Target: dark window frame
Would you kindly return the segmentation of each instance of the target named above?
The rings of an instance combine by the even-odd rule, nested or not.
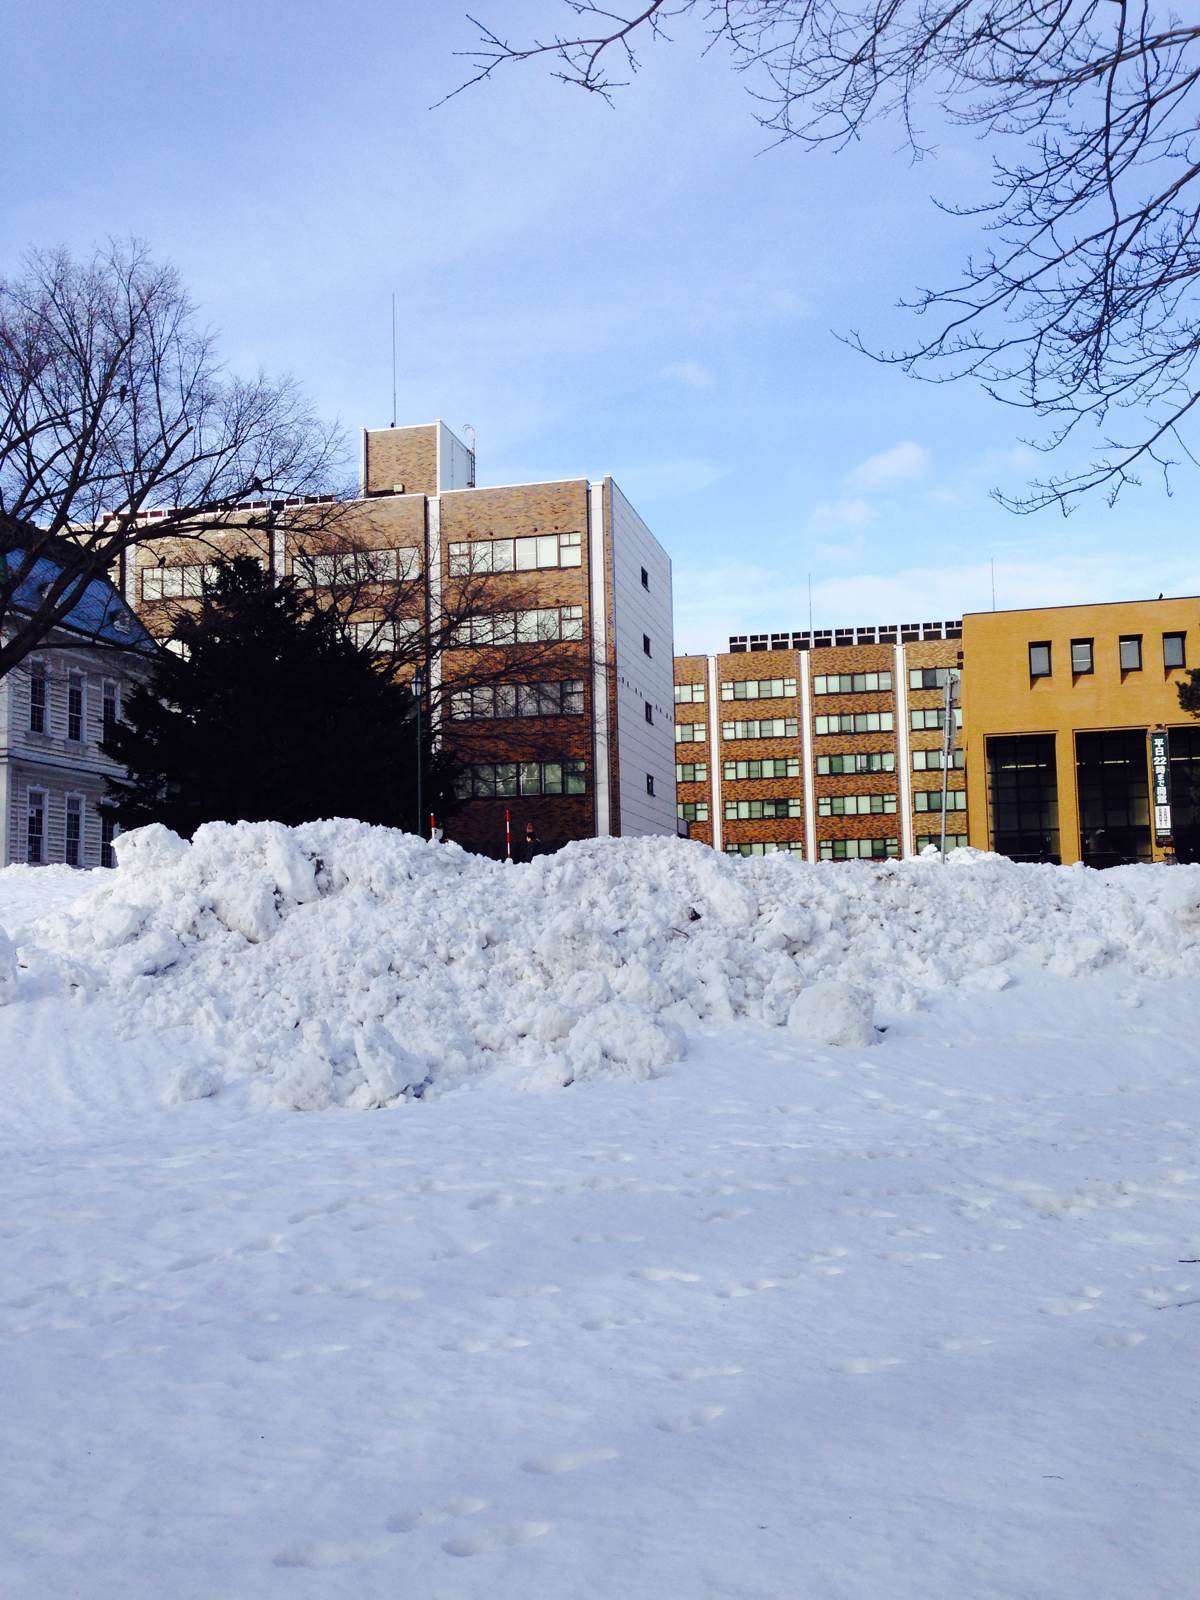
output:
[[[1165,670],[1171,670],[1186,669],[1187,662],[1186,647],[1186,631],[1164,631],[1162,635],[1163,665]],[[1168,661],[1168,641],[1177,642],[1178,646],[1179,659],[1175,662]]]
[[[1052,676],[1052,642],[1047,640],[1028,641],[1028,662],[1029,674],[1031,681],[1035,681]],[[1046,663],[1044,672],[1035,670],[1034,657],[1034,650],[1044,650]]]
[[[1094,675],[1094,638],[1088,637],[1071,640],[1071,665],[1073,677],[1088,675]],[[1087,653],[1087,665],[1081,667],[1076,664],[1076,650],[1080,647],[1086,647]]]
[[[1123,675],[1129,672],[1142,671],[1144,667],[1143,635],[1125,635],[1119,637],[1119,658],[1120,670]],[[1137,657],[1136,664],[1127,666],[1125,658],[1125,648],[1128,644],[1136,647]]]

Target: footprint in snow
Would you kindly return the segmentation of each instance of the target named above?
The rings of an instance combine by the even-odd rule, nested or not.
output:
[[[899,1358],[854,1358],[841,1364],[838,1370],[846,1374],[855,1375],[871,1374],[902,1363]]]
[[[522,1470],[530,1474],[553,1475],[571,1473],[586,1467],[617,1459],[618,1451],[610,1448],[597,1448],[588,1450],[532,1458],[521,1463]]]
[[[441,1546],[445,1553],[455,1557],[466,1558],[512,1548],[529,1543],[548,1534],[552,1528],[552,1524],[545,1522],[526,1522],[512,1527],[487,1531],[476,1536],[460,1535],[447,1540]]]
[[[442,1523],[453,1517],[473,1515],[488,1509],[488,1500],[471,1496],[462,1496],[439,1506],[421,1508],[415,1511],[398,1513],[388,1518],[385,1525],[389,1531],[404,1533],[415,1531],[422,1527]]]
[[[696,1408],[659,1421],[657,1425],[661,1431],[676,1433],[695,1431],[710,1424],[726,1412],[726,1407],[721,1405],[710,1405]]]
[[[654,1282],[673,1281],[687,1283],[696,1283],[702,1281],[699,1274],[677,1269],[654,1267],[633,1270],[628,1276],[633,1279]]]

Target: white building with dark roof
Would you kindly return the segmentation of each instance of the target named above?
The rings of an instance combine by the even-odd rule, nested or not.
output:
[[[52,632],[41,647],[0,680],[0,863],[62,863],[83,867],[112,864],[113,826],[100,812],[108,778],[122,771],[100,748],[108,727],[121,715],[125,694],[144,674],[158,647],[111,582],[99,577],[90,584],[66,620]],[[39,589],[58,571],[49,557],[39,561],[12,602],[13,611],[31,611]]]

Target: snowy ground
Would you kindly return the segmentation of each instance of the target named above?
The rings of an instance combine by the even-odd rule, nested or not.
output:
[[[51,982],[49,960],[27,955],[15,999],[0,1008],[0,1144],[7,1184],[0,1234],[0,1592],[9,1600],[231,1600],[249,1595],[402,1600],[608,1600],[1116,1600],[1194,1594],[1200,1555],[1195,1489],[1200,1305],[1200,1257],[1200,983],[1153,919],[1141,925],[1128,907],[1166,893],[1193,947],[1200,873],[1140,869],[1122,874],[1051,873],[1055,893],[1095,908],[1129,895],[1105,936],[1125,945],[1095,968],[1075,951],[1065,977],[1005,955],[1005,980],[956,981],[889,1010],[880,1044],[831,1047],[746,1015],[681,1024],[687,1054],[644,1078],[615,1071],[539,1094],[544,1056],[373,1112],[262,1110],[254,1077],[230,1076],[230,1018],[142,1030],[113,990]],[[32,918],[78,891],[79,877],[14,869],[0,875],[0,923],[33,950]],[[782,863],[767,876],[712,858],[721,884],[796,884],[798,898],[877,879]],[[199,1062],[226,1084],[213,1097],[164,1105]],[[111,895],[113,875],[96,875],[89,892]]]

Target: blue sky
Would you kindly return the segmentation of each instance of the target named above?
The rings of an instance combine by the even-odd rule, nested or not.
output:
[[[940,619],[991,606],[990,560],[1000,606],[1196,592],[1195,476],[1178,475],[1173,499],[1151,482],[1111,510],[1097,497],[1073,514],[1014,518],[987,497],[994,484],[1017,490],[1042,463],[1021,441],[1021,417],[965,386],[922,386],[845,348],[834,334],[857,328],[880,347],[904,344],[914,329],[896,302],[919,285],[951,277],[971,238],[970,224],[935,214],[928,195],[977,196],[987,173],[983,150],[955,134],[934,160],[911,166],[891,129],[842,156],[766,148],[740,82],[692,29],[671,49],[654,50],[614,110],[527,67],[430,111],[461,74],[452,54],[473,40],[458,0],[348,5],[250,0],[178,8],[130,0],[55,5],[9,0],[0,270],[11,270],[29,243],[86,249],[109,233],[139,235],[178,265],[234,368],[291,371],[350,432],[391,418],[390,293],[399,305],[399,420],[475,425],[481,483],[613,472],[674,558],[677,649],[720,649],[729,633],[807,626],[809,573],[818,626]],[[554,0],[475,0],[474,8],[512,31],[555,15]]]

